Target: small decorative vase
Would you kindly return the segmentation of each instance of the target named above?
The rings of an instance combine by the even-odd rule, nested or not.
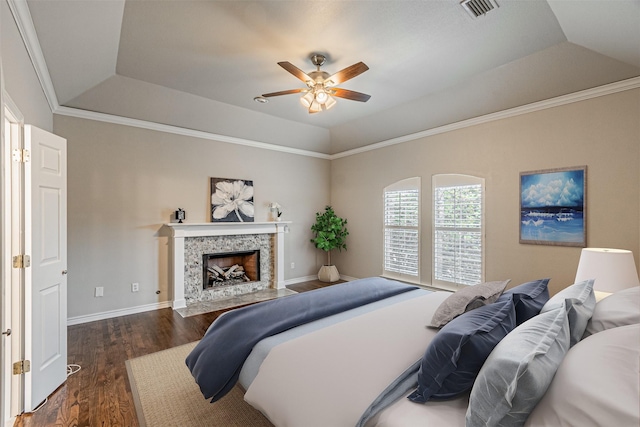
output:
[[[276,221],[279,222],[281,221],[281,217],[276,217]]]
[[[323,265],[320,269],[318,273],[318,279],[323,282],[334,282],[339,280],[340,276],[338,271],[335,265]]]

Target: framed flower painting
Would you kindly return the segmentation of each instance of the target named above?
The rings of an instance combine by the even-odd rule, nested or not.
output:
[[[211,184],[210,183],[211,194],[211,222],[254,222],[253,183],[254,182],[250,180],[221,178],[210,178]]]

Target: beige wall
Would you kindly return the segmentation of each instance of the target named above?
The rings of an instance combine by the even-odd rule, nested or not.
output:
[[[541,277],[552,277],[551,288],[557,290],[572,282],[581,249],[518,244],[518,172],[588,164],[588,245],[633,249],[638,264],[640,245],[640,90],[633,90],[467,128],[331,161],[61,116],[53,117],[5,0],[1,2],[1,51],[5,88],[28,122],[69,139],[69,317],[75,317],[134,307],[169,300],[167,239],[158,234],[162,224],[168,222],[172,211],[179,207],[186,209],[191,222],[207,222],[209,176],[253,178],[256,189],[257,221],[266,219],[266,203],[276,200],[285,207],[284,219],[294,221],[286,241],[286,280],[315,275],[325,257],[308,242],[313,215],[330,202],[339,214],[349,219],[348,251],[332,256],[344,276],[361,277],[381,274],[382,257],[382,188],[405,177],[421,176],[423,192],[422,267],[423,283],[429,283],[431,274],[430,181],[432,173],[467,173],[486,178],[487,251],[486,279],[512,278],[513,284]],[[93,298],[94,286],[105,286],[104,298]],[[140,282],[140,293],[130,293],[130,282]],[[295,271],[288,268],[295,261]]]
[[[512,279],[512,285],[543,277],[551,277],[550,288],[554,293],[573,282],[581,248],[529,245],[519,244],[519,172],[582,165],[588,165],[587,212],[588,246],[622,248],[634,251],[637,266],[640,249],[640,90],[636,89],[462,129],[406,143],[334,160],[331,173],[332,186],[331,201],[337,213],[349,220],[349,250],[334,257],[341,273],[358,278],[382,273],[382,193],[384,187],[398,180],[414,176],[422,177],[421,260],[422,283],[431,283],[431,175],[441,173],[461,173],[484,177],[486,186],[486,280]]]
[[[292,221],[289,234],[285,234],[285,279],[315,275],[323,260],[309,242],[311,225],[317,211],[321,210],[329,201],[329,161],[320,159],[94,121],[54,115],[54,132],[68,139],[68,257],[69,261],[68,300],[69,317],[73,317],[134,307],[169,300],[168,238],[161,234],[162,225],[170,221],[171,215],[178,207],[186,209],[188,222],[209,222],[209,177],[239,178],[254,180],[256,221],[266,221],[268,217],[267,203],[275,200],[284,207],[283,220]],[[94,298],[95,286],[104,286],[104,298]],[[141,284],[139,293],[131,293],[130,285],[133,281]],[[295,269],[290,269],[291,262],[295,262]]]

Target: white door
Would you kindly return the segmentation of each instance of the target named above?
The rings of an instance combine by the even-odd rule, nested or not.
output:
[[[24,125],[24,147],[30,154],[30,161],[25,163],[25,253],[31,256],[31,266],[25,269],[25,324],[25,359],[30,361],[31,366],[24,378],[24,403],[26,412],[32,411],[66,380],[67,360],[67,333],[66,329],[67,307],[67,222],[66,202],[67,196],[66,167],[66,140],[30,125]]]

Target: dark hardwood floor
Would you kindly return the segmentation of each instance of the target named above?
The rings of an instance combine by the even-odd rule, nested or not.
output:
[[[68,327],[68,363],[81,365],[80,371],[68,377],[65,383],[49,397],[48,401],[36,412],[19,416],[13,427],[58,426],[66,427],[79,426],[104,427],[139,427],[125,367],[126,360],[191,342],[200,339],[214,319],[228,309],[185,318],[171,309],[159,310],[98,321]],[[286,286],[292,290],[303,292],[331,285],[318,280]]]

